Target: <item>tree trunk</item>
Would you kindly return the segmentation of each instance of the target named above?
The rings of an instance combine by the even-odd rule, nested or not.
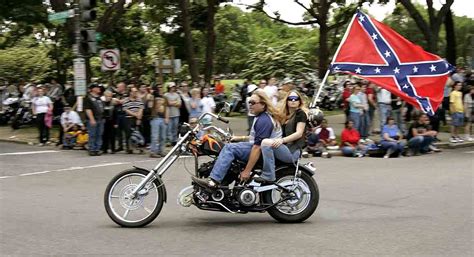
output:
[[[214,28],[215,26],[215,16],[217,8],[216,0],[207,0],[207,25],[206,23],[207,36],[206,53],[205,62],[204,81],[210,83],[213,72],[215,48],[216,42],[216,37]]]
[[[444,22],[446,33],[446,58],[448,62],[454,65],[456,65],[456,41],[455,34],[454,23],[452,15],[452,10],[448,11]]]
[[[319,46],[319,61],[318,72],[318,76],[321,80],[323,78],[329,66],[328,64],[329,60],[328,35],[329,32],[325,22],[320,25],[319,31],[320,35]]]
[[[185,45],[187,53],[186,55],[189,68],[190,75],[193,82],[199,82],[199,75],[195,58],[194,48],[191,30],[191,25],[189,17],[190,17],[189,10],[188,0],[179,0],[179,6],[181,13],[181,20],[185,36]]]

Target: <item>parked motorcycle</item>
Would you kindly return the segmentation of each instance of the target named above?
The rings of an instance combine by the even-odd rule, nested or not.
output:
[[[18,97],[9,97],[2,101],[2,110],[0,114],[0,124],[2,124],[6,125],[12,118],[15,115],[20,104],[20,98]]]
[[[34,120],[33,115],[31,108],[31,101],[23,100],[22,100],[14,116],[12,117],[11,124],[12,129],[19,129],[21,125],[25,125],[32,124]]]
[[[189,207],[193,205],[202,210],[225,212],[236,214],[243,214],[251,212],[267,212],[278,221],[286,223],[302,222],[310,217],[316,209],[319,201],[319,193],[317,184],[313,177],[315,170],[311,163],[301,164],[299,159],[296,164],[277,162],[276,167],[276,181],[270,184],[260,184],[253,180],[261,173],[261,164],[255,165],[250,178],[247,182],[240,182],[239,175],[247,163],[236,160],[231,165],[230,169],[220,185],[214,189],[203,188],[193,182],[178,194],[178,203],[184,207]],[[183,154],[191,154],[194,158],[194,176],[204,178],[209,176],[218,155],[225,143],[230,143],[232,136],[232,132],[215,126],[204,126],[200,122],[192,128],[189,124],[185,124],[188,130],[168,154],[151,170],[136,167],[121,172],[112,179],[105,190],[104,203],[107,214],[117,224],[124,227],[142,227],[153,221],[159,214],[164,204],[167,200],[167,192],[162,177],[175,161]],[[199,122],[209,116],[226,123],[230,122],[219,115],[204,113],[199,118]],[[200,156],[210,156],[214,160],[199,164]],[[197,137],[203,132],[207,133],[202,138]]]

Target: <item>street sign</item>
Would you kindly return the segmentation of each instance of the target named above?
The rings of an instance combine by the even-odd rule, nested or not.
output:
[[[175,59],[173,60],[168,59],[162,60],[161,65],[158,60],[155,61],[156,71],[154,72],[159,73],[161,69],[161,73],[167,74],[174,73],[179,73],[179,72],[181,69],[181,59]]]
[[[96,41],[101,41],[102,39],[102,33],[98,32],[97,33],[96,31],[95,36]]]
[[[48,21],[63,20],[70,18],[74,16],[74,10],[72,9],[70,10],[68,10],[60,12],[48,14]]]
[[[85,80],[86,78],[86,72],[85,59],[83,58],[75,58],[73,61],[74,75],[74,79],[77,80]]]
[[[86,88],[86,80],[76,80],[74,81],[74,85],[75,95],[78,96],[85,96],[87,92]]]
[[[101,67],[102,71],[112,71],[119,70],[120,68],[120,51],[117,49],[105,49],[100,51],[101,63]]]

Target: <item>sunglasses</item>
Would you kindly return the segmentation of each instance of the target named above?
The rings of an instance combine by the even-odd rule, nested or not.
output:
[[[249,103],[249,105],[254,105],[260,103],[262,102],[258,102],[251,100],[247,103]]]
[[[295,102],[300,100],[300,97],[298,96],[289,96],[287,99],[287,101]]]

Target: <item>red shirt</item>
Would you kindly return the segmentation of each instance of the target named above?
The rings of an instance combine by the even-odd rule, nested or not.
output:
[[[343,143],[347,142],[354,146],[357,145],[358,141],[360,140],[360,136],[359,132],[355,129],[350,129],[344,128],[341,134],[341,146],[345,146],[345,144]]]
[[[348,87],[343,90],[342,97],[344,108],[348,108],[349,107],[348,102],[348,98],[351,96],[352,92],[351,94],[351,89]]]
[[[215,85],[215,93],[218,94],[224,93],[224,85],[220,83],[219,83]]]

